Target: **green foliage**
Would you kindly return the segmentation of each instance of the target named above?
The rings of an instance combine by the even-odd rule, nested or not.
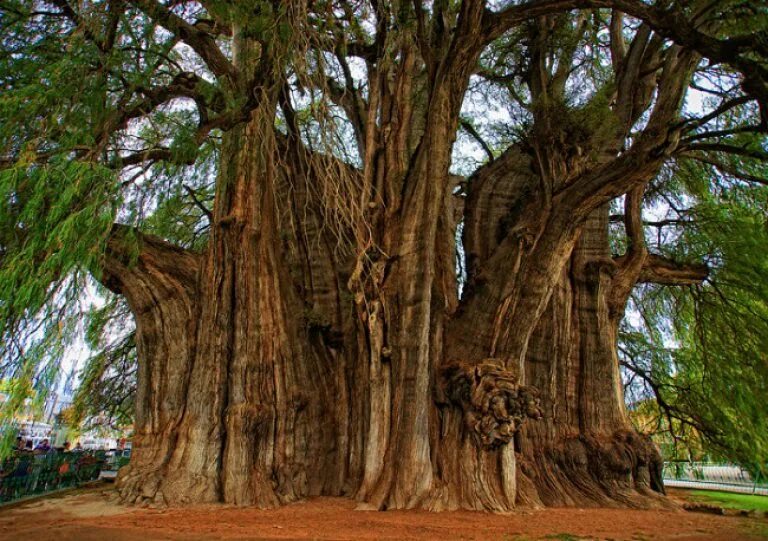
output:
[[[178,41],[133,7],[124,6],[114,11],[111,1],[75,5],[70,15],[59,6],[11,0],[0,3],[0,376],[6,381],[8,399],[0,410],[0,426],[26,408],[40,407],[53,383],[67,347],[76,339],[94,296],[92,275],[98,279],[107,240],[115,222],[140,226],[188,246],[198,246],[206,239],[207,219],[181,186],[188,185],[210,204],[211,169],[218,149],[216,139],[198,140],[199,114],[188,102],[175,100],[175,86],[186,84],[178,75],[187,69],[196,73],[201,101],[223,105],[219,84],[207,80],[199,61],[184,55],[176,48]],[[103,382],[112,369],[106,359],[114,347],[91,340],[95,353],[86,370],[89,382]],[[168,163],[142,162],[123,169],[120,165],[125,156],[148,149],[167,151]],[[101,290],[97,296],[109,301],[111,293]]]
[[[746,466],[761,468],[768,466],[768,312],[768,221],[764,210],[768,204],[768,188],[749,186],[720,177],[694,163],[683,163],[668,183],[676,188],[679,199],[689,202],[685,212],[685,227],[657,247],[659,251],[680,261],[706,261],[711,268],[708,280],[700,286],[685,288],[645,286],[636,291],[634,307],[642,317],[643,324],[632,328],[628,324],[623,335],[623,354],[632,374],[659,403],[655,414],[658,428],[679,442],[695,449],[703,442],[707,451],[716,457],[737,461]]]
[[[0,321],[0,355],[6,362],[5,376],[11,381],[9,398],[0,412],[0,424],[7,422],[31,399],[39,408],[56,377],[65,349],[75,334],[74,327],[79,316],[78,298],[86,280],[85,271],[99,268],[100,258],[115,216],[114,173],[98,165],[58,159],[45,164],[22,164],[0,171]]]
[[[92,283],[90,273],[98,275],[107,239],[119,213],[126,217],[121,172],[112,167],[114,134],[108,128],[131,103],[116,93],[115,78],[131,56],[127,51],[101,51],[87,36],[90,32],[103,34],[109,22],[105,4],[96,4],[87,23],[77,27],[64,18],[35,15],[36,3],[9,1],[0,6],[0,222],[0,375],[6,382],[7,399],[0,410],[0,425],[7,425],[19,412],[40,409],[56,380],[66,349],[78,335],[76,330],[84,311],[80,303]],[[149,65],[143,69],[127,70],[119,76],[130,80],[129,85],[146,84]],[[135,24],[133,38],[137,41],[150,27]],[[162,43],[154,50],[159,53],[164,47]]]
[[[112,301],[100,307],[94,307],[87,313],[85,334],[86,342],[93,353],[87,360],[81,374],[81,380],[71,409],[68,413],[68,425],[89,428],[94,424],[107,425],[112,428],[119,428],[132,424],[137,372],[135,333],[130,326],[127,330],[124,325],[130,317],[128,308],[123,301],[113,297]]]

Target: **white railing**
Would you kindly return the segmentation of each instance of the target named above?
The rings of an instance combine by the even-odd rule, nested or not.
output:
[[[753,479],[748,470],[736,465],[724,463],[692,462],[666,462],[664,468],[664,484],[669,487],[694,488],[712,490],[719,490],[749,494],[755,494],[768,495],[768,483],[758,475]]]

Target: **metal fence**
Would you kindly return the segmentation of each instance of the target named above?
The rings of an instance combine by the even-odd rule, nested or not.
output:
[[[35,495],[77,486],[83,483],[98,479],[100,472],[105,461],[104,453],[58,453],[36,454],[24,452],[14,454],[3,461],[0,466],[0,503],[4,503]]]
[[[736,465],[724,463],[698,462],[666,462],[664,466],[664,484],[670,487],[691,488],[711,490],[719,490],[738,493],[768,495],[768,479],[761,477],[759,473],[754,476],[747,470]]]

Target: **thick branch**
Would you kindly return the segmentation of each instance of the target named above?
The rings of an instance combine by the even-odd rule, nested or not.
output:
[[[648,258],[648,252],[645,240],[642,219],[642,205],[645,185],[640,185],[629,192],[625,198],[625,228],[629,244],[626,253],[617,266],[618,270],[613,280],[609,301],[610,314],[617,322],[623,315],[627,300]]]
[[[709,268],[705,265],[693,265],[679,263],[658,255],[649,255],[644,236],[644,226],[642,218],[642,204],[645,186],[641,185],[633,189],[626,195],[624,221],[629,245],[625,255],[615,259],[618,269],[613,279],[609,300],[609,312],[617,324],[624,313],[627,301],[635,285],[639,282],[650,282],[668,285],[690,285],[700,283],[707,277]]]
[[[653,283],[663,285],[676,286],[697,285],[702,283],[708,278],[710,269],[705,263],[687,263],[679,262],[657,254],[649,254],[646,258],[637,280],[638,283]],[[618,265],[622,265],[626,256],[621,256],[613,259]]]
[[[236,75],[236,69],[219,48],[213,37],[203,29],[188,23],[161,4],[153,0],[130,0],[134,4],[157,23],[162,26],[188,45],[201,57],[208,67],[215,75],[234,79]]]
[[[625,209],[624,221],[626,233],[629,243],[626,256],[624,263],[631,265],[633,261],[639,260],[642,261],[647,254],[647,251],[644,234],[642,216],[642,205],[645,186],[641,185],[630,191],[626,196],[624,205]]]
[[[643,220],[641,225],[648,227],[660,228],[673,226],[680,227],[694,223],[694,221],[689,219],[664,219],[660,220]],[[627,217],[623,214],[614,214],[609,216],[609,221],[612,223],[624,223]]]
[[[683,263],[672,260],[660,255],[650,254],[646,259],[639,276],[638,281],[644,283],[653,283],[673,286],[698,285],[707,279],[709,275],[709,267],[704,263],[697,264]]]
[[[166,288],[173,284],[184,293],[193,298],[197,283],[197,277],[200,266],[200,255],[170,243],[158,237],[144,234],[134,228],[116,223],[108,241],[99,278],[103,285],[115,293],[126,295],[133,310],[144,308],[147,304],[158,300],[145,298],[144,290],[153,289],[152,285],[162,284]]]
[[[511,6],[499,12],[486,11],[483,22],[484,38],[486,42],[491,42],[513,27],[525,21],[538,17],[569,10],[579,7],[580,2],[576,0],[533,0],[526,3]]]

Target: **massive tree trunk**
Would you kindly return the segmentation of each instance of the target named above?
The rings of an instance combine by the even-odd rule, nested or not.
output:
[[[355,122],[363,163],[360,171],[303,147],[281,81],[260,87],[245,119],[224,133],[209,244],[203,254],[188,254],[151,237],[140,237],[138,258],[133,262],[121,229],[110,244],[104,267],[104,283],[126,297],[136,319],[140,372],[133,460],[118,478],[118,490],[126,501],[175,504],[219,501],[243,505],[273,506],[312,495],[348,495],[375,509],[402,508],[510,510],[519,505],[656,504],[660,490],[658,451],[629,427],[621,395],[616,348],[618,324],[631,286],[642,277],[650,257],[644,251],[614,262],[608,251],[607,202],[646,183],[658,169],[670,144],[666,130],[655,130],[618,157],[614,133],[584,156],[554,141],[554,113],[531,135],[532,145],[519,144],[469,178],[467,200],[458,202],[449,166],[462,100],[482,47],[477,29],[482,26],[484,2],[464,3],[451,33],[436,24],[431,55],[422,58],[405,30],[396,61],[369,67],[368,111]],[[280,73],[279,59],[234,28],[235,64],[240,73],[252,74],[254,58]],[[469,274],[464,297],[459,301],[455,273],[455,230],[462,219]],[[672,83],[658,101],[667,113],[678,111],[682,90]],[[274,126],[277,107],[284,112],[288,135]],[[650,126],[669,122],[653,113]]]
[[[351,305],[341,301],[337,270],[333,247],[325,245],[312,216],[307,216],[296,231],[279,209],[306,209],[301,189],[290,190],[277,172],[277,144],[271,125],[270,96],[264,96],[264,103],[243,126],[226,134],[210,244],[205,254],[177,256],[176,251],[151,238],[144,238],[137,265],[120,265],[115,257],[105,269],[114,288],[125,295],[136,317],[140,371],[134,458],[118,484],[127,499],[175,503],[221,501],[272,506],[312,494],[342,494],[359,463],[360,441],[349,440],[362,428],[347,425],[359,422],[363,402],[365,377],[349,360],[358,356],[354,332],[349,332]],[[164,265],[184,273],[184,284],[157,271],[152,250],[163,250]],[[292,179],[307,184],[298,174]]]
[[[612,260],[608,244],[608,208],[605,204],[589,214],[584,222],[556,228],[560,241],[540,247],[548,238],[551,223],[561,223],[557,215],[571,211],[555,208],[548,213],[539,212],[542,197],[536,193],[540,185],[530,157],[522,148],[513,148],[470,181],[464,239],[468,262],[468,287],[459,312],[449,328],[449,350],[454,357],[471,359],[486,355],[505,360],[508,367],[514,367],[540,403],[541,420],[526,423],[515,439],[517,462],[517,505],[650,505],[658,501],[651,491],[663,492],[660,476],[660,457],[653,443],[631,429],[624,407],[617,354],[618,325],[627,299],[615,304],[617,264]],[[511,305],[516,302],[526,307],[519,326],[509,325]],[[518,275],[536,268],[530,279],[521,283]],[[539,317],[531,300],[545,303]],[[546,297],[530,295],[538,288],[550,292]]]
[[[370,290],[355,296],[355,263],[321,225],[326,213],[309,202],[306,191],[317,181],[309,158],[265,134],[257,111],[249,123],[226,136],[222,188],[216,199],[209,250],[199,255],[185,253],[151,237],[141,237],[138,261],[131,263],[123,229],[114,237],[105,271],[110,287],[125,295],[136,317],[140,370],[134,458],[118,480],[118,489],[127,501],[162,503],[216,502],[273,506],[311,495],[350,495],[375,508],[481,509],[503,511],[522,505],[651,504],[651,490],[663,490],[656,475],[660,458],[651,443],[631,430],[624,412],[616,354],[618,316],[609,308],[616,266],[607,250],[607,207],[595,211],[577,235],[566,265],[552,268],[552,292],[526,346],[522,364],[508,343],[494,337],[499,321],[504,282],[472,275],[458,312],[455,285],[443,286],[436,261],[407,259],[426,252],[423,242],[436,246],[430,257],[452,261],[453,254],[440,249],[440,236],[454,234],[453,195],[421,199],[436,206],[423,216],[439,215],[432,237],[407,233],[415,247],[403,241],[367,280],[379,280],[377,297]],[[487,228],[472,229],[468,220],[465,240],[470,259],[478,263],[496,248]],[[536,221],[540,217],[523,204],[519,219]],[[520,205],[509,193],[495,193],[511,208]],[[291,161],[290,179],[272,165]],[[471,192],[467,205],[478,210],[482,196]],[[524,177],[532,172],[520,166],[507,175]],[[399,231],[418,227],[401,221]],[[504,263],[499,272],[517,268]]]
[[[350,492],[360,466],[367,373],[364,366],[352,362],[359,347],[342,278],[345,266],[320,225],[323,209],[309,207],[308,192],[316,187],[305,156],[288,152],[289,145],[275,130],[274,119],[280,93],[278,84],[255,95],[257,105],[243,122],[224,134],[209,244],[204,254],[176,257],[176,251],[154,238],[141,238],[137,264],[126,263],[121,238],[114,239],[105,266],[106,283],[125,296],[136,317],[140,371],[134,457],[119,479],[118,489],[126,500],[174,503],[223,501],[243,505],[273,506],[310,495]],[[238,69],[249,74],[266,53],[244,33],[234,41]],[[163,267],[157,265],[155,252],[162,253]]]

